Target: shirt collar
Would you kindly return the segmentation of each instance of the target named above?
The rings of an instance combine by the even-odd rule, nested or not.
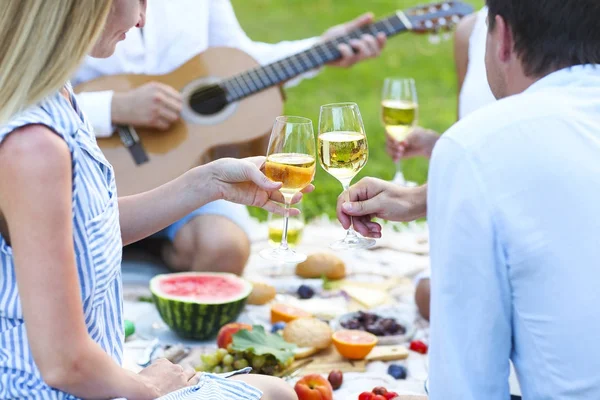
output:
[[[586,64],[584,65],[578,65],[565,68],[554,72],[540,79],[528,87],[524,92],[526,93],[539,91],[545,88],[572,85],[581,82],[582,84],[589,85],[589,79],[597,79],[600,86],[600,64]]]

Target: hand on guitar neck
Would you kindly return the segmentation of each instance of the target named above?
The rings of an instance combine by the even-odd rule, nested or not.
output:
[[[179,119],[183,103],[182,97],[180,92],[167,85],[156,82],[149,82],[135,89],[125,92],[114,92],[111,105],[111,119],[114,124],[153,128],[165,131],[170,128],[173,123]]]
[[[353,39],[347,44],[341,44],[337,47],[341,54],[341,58],[328,64],[332,66],[344,67],[346,68],[352,66],[358,62],[366,59],[378,57],[386,43],[387,36],[381,31],[377,36],[363,34],[360,39]],[[346,35],[355,30],[365,26],[373,22],[374,18],[372,13],[366,13],[353,20],[330,28],[321,37],[323,42],[342,36]]]

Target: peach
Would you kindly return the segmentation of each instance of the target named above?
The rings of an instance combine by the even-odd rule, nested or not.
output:
[[[230,323],[223,326],[219,331],[217,337],[217,344],[219,348],[227,348],[232,341],[232,336],[240,330],[245,329],[251,331],[253,326],[247,324],[241,323]]]
[[[333,400],[333,390],[331,385],[327,379],[318,374],[310,374],[305,376],[297,382],[294,388],[295,391],[298,396],[299,400]]]

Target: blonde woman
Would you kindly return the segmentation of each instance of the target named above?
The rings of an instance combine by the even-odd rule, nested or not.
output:
[[[178,389],[194,385],[193,399],[292,399],[297,397],[288,385],[274,378],[242,376],[226,380],[185,370],[166,361],[159,361],[137,375],[122,369],[123,326],[120,269],[121,247],[159,230],[207,202],[222,199],[281,212],[269,198],[280,186],[266,179],[259,169],[262,159],[242,160],[222,160],[190,171],[178,179],[150,192],[118,199],[113,172],[96,144],[92,130],[66,82],[86,53],[99,57],[109,57],[131,27],[144,25],[145,2],[138,0],[25,0],[5,0],[0,18],[0,214],[0,399],[7,399],[107,399],[124,397],[130,400],[156,398]]]

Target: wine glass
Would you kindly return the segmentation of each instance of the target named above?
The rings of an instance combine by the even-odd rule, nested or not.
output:
[[[302,238],[305,223],[303,211],[302,201],[294,204],[294,208],[300,210],[301,214],[294,216],[290,216],[288,222],[287,242],[289,247],[294,248],[298,246]],[[278,246],[282,238],[284,226],[284,217],[278,214],[269,213],[267,222],[268,232],[268,240],[270,245],[274,247]]]
[[[273,127],[267,152],[267,158],[265,166],[265,174],[270,180],[283,183],[280,190],[285,202],[285,211],[282,236],[280,246],[275,249],[263,249],[259,254],[266,259],[283,263],[299,263],[306,260],[307,256],[290,249],[288,242],[289,209],[293,196],[311,183],[315,174],[316,155],[314,134],[312,121],[306,118],[291,116],[281,116],[276,118]]]
[[[382,122],[387,133],[398,142],[404,141],[418,123],[418,103],[415,80],[411,78],[386,78],[384,81],[381,104],[382,110]],[[394,182],[403,185],[407,185],[402,170],[402,163],[400,159],[397,164]]]
[[[342,184],[344,191],[348,191],[351,181],[367,163],[368,157],[368,145],[363,123],[357,103],[335,103],[321,106],[320,111],[319,125],[318,148],[320,162],[323,169],[338,180]],[[345,238],[332,243],[330,247],[336,250],[370,248],[375,244],[375,240],[359,237],[356,233],[351,223]]]

